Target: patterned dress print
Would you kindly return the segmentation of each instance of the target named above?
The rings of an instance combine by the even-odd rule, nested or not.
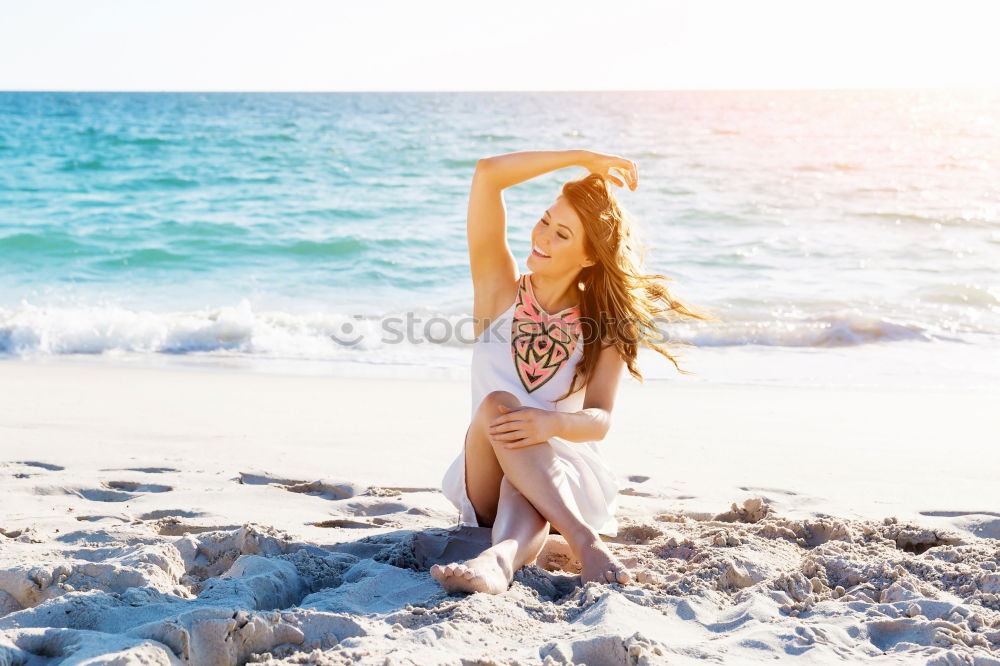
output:
[[[516,371],[525,390],[530,393],[547,383],[571,357],[580,336],[580,315],[577,305],[553,315],[544,312],[534,297],[527,273],[520,281],[512,322],[512,335],[511,350]]]

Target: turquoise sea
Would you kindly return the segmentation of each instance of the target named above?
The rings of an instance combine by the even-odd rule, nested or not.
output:
[[[680,350],[681,365],[698,375],[682,377],[664,358],[644,351],[641,364],[649,379],[853,387],[865,385],[1000,391],[1000,90],[943,90],[408,93],[0,93],[0,359],[75,360],[287,371],[337,375],[464,377],[468,371],[472,295],[465,236],[467,191],[477,158],[517,150],[584,148],[626,156],[639,163],[640,189],[620,196],[642,227],[649,270],[670,276],[676,296],[721,315],[721,324],[670,324],[668,335],[694,346]],[[571,167],[507,190],[509,242],[524,271],[531,227],[565,182],[586,172]]]

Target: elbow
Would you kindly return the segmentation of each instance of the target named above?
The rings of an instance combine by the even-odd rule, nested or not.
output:
[[[602,420],[599,440],[604,440],[610,430],[611,426],[611,417],[609,413],[605,411],[605,416]]]
[[[496,186],[495,171],[494,167],[496,163],[489,158],[482,158],[477,161],[475,171],[473,175],[473,181]]]

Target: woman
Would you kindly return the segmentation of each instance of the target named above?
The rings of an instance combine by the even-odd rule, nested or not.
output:
[[[536,560],[552,527],[563,536],[582,565],[581,581],[630,583],[633,574],[609,552],[599,535],[616,536],[618,526],[615,516],[618,488],[615,474],[603,458],[599,444],[607,432],[623,366],[641,381],[635,361],[640,340],[677,363],[663,348],[645,338],[655,327],[654,315],[672,310],[700,319],[653,280],[665,276],[641,274],[630,222],[608,185],[625,186],[611,171],[616,170],[634,192],[638,185],[637,165],[626,158],[583,150],[515,152],[479,160],[472,180],[467,225],[474,294],[475,341],[472,364],[472,416],[462,450],[442,478],[442,490],[460,511],[461,524],[492,527],[492,546],[468,562],[432,566],[430,573],[449,591],[500,593],[507,590],[517,569]],[[584,166],[591,174],[563,185],[562,192],[533,227],[527,274],[521,275],[507,244],[503,190],[542,174],[570,166]],[[668,309],[655,306],[657,298],[668,302]]]

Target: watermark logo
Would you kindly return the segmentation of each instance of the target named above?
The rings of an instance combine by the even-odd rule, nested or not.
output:
[[[456,346],[495,342],[510,344],[512,332],[510,318],[483,319],[477,336],[476,318],[471,316],[452,318],[441,316],[422,317],[412,312],[377,318],[355,314],[327,334],[338,345],[349,347],[370,346],[374,341],[384,345],[407,344],[432,344]],[[570,330],[578,333],[577,344],[584,344],[602,338],[609,344],[621,340],[635,344],[651,341],[659,345],[670,342],[667,319],[654,318],[652,328],[635,318],[614,319],[602,313],[601,319],[575,315]],[[544,323],[536,323],[537,335],[542,335],[558,325],[560,318],[552,317]]]

